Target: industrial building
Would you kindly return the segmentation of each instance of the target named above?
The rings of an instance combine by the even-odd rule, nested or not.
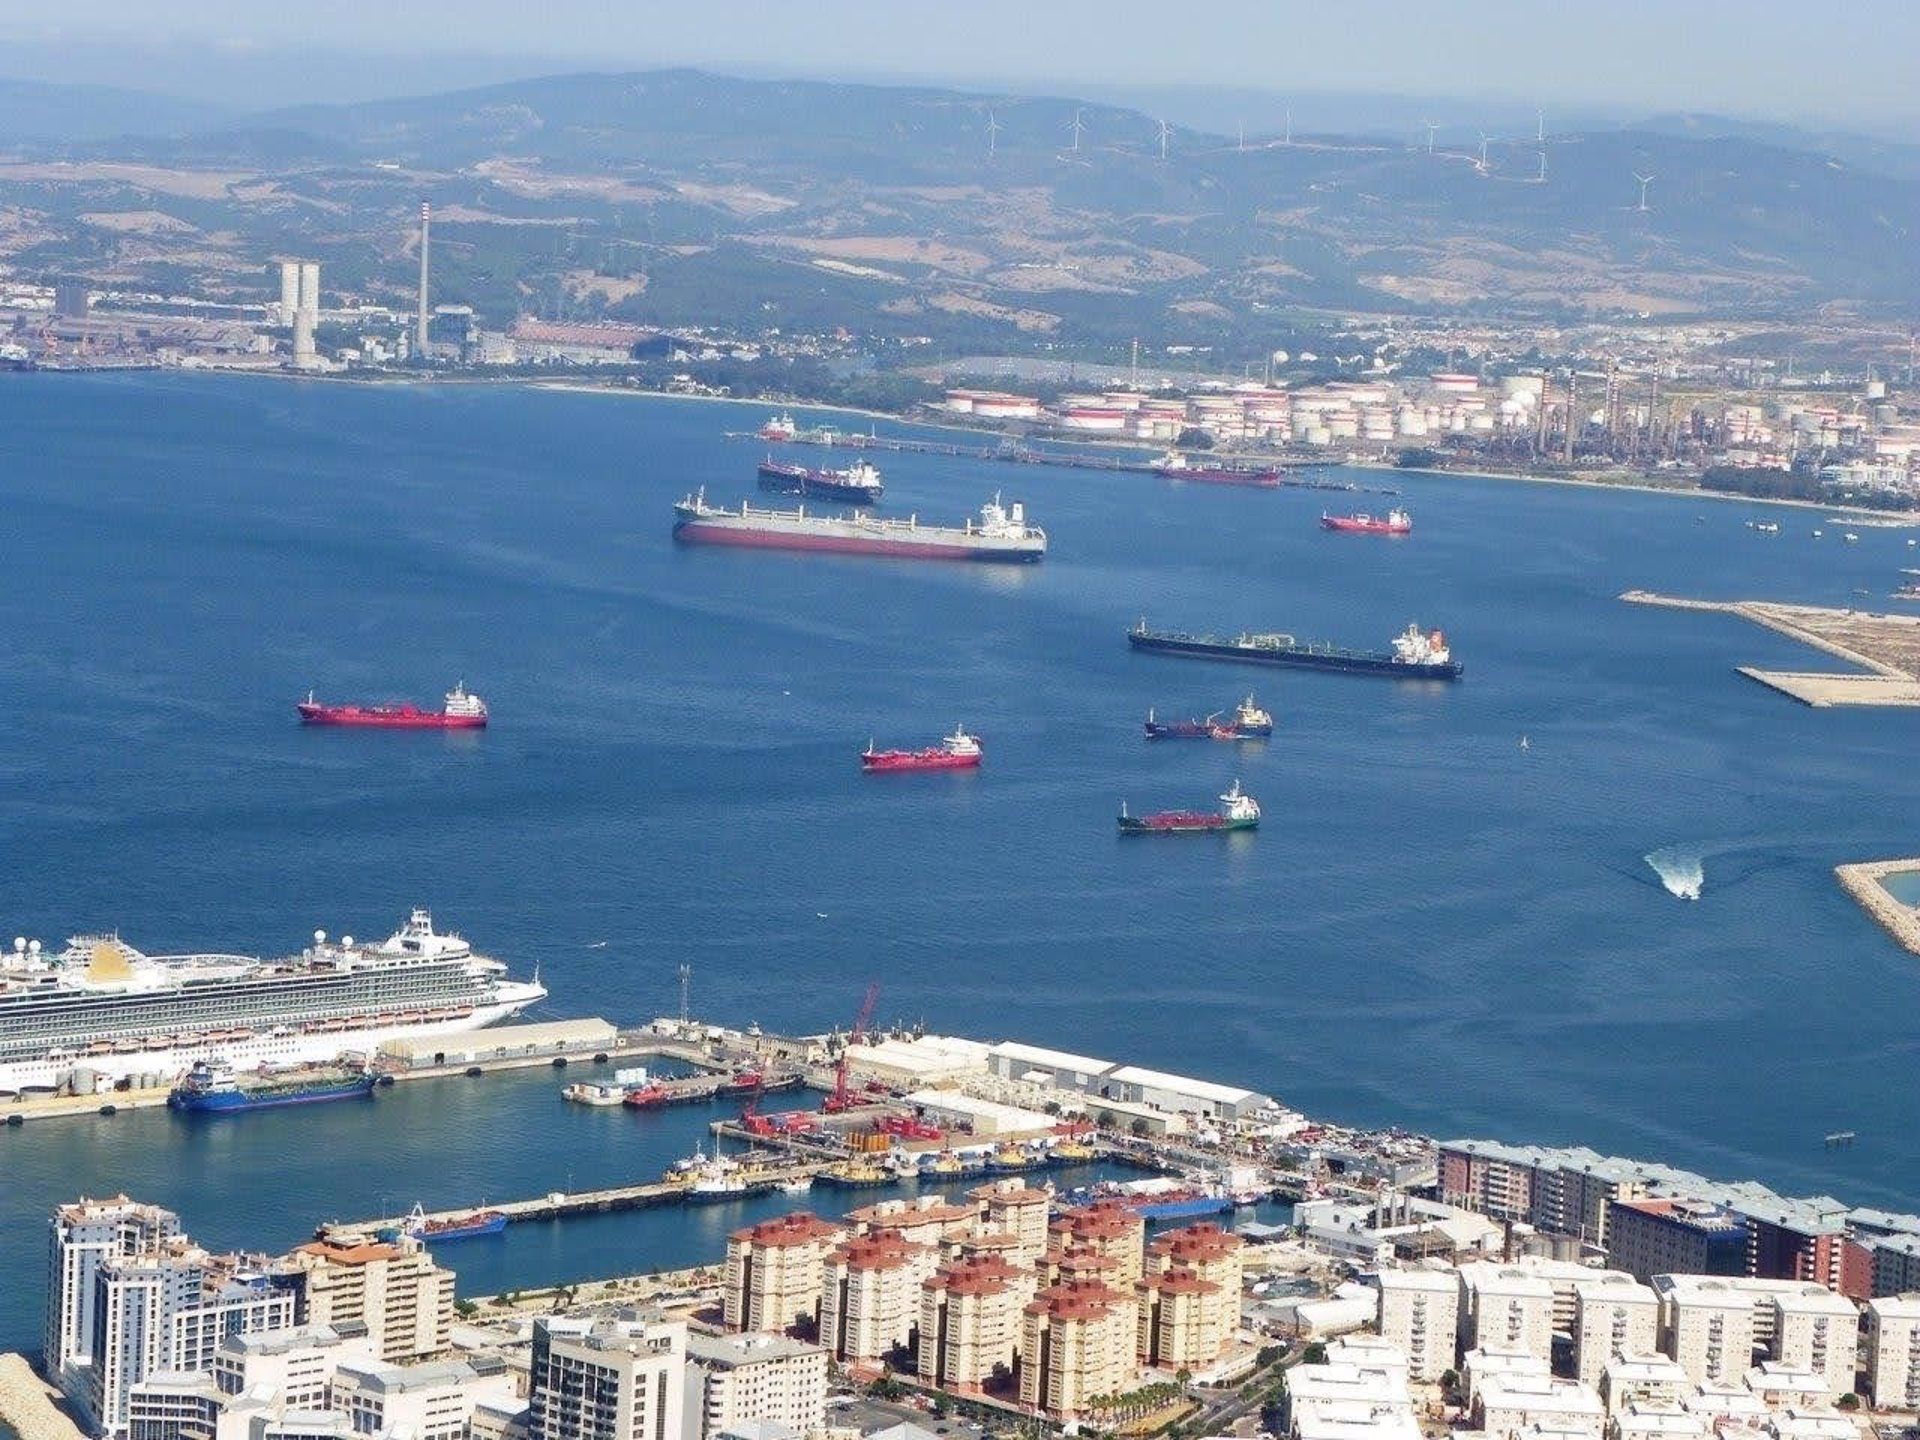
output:
[[[603,1019],[592,1018],[493,1027],[459,1033],[398,1038],[381,1043],[379,1056],[409,1069],[556,1057],[597,1057],[611,1054],[619,1040],[617,1028]]]
[[[1164,1114],[1194,1116],[1217,1121],[1239,1121],[1275,1107],[1271,1098],[1252,1091],[1136,1066],[1015,1042],[1003,1042],[987,1051],[987,1066],[994,1075],[1007,1080],[1078,1092],[1090,1098]]]
[[[903,1102],[933,1124],[984,1139],[1017,1136],[1049,1135],[1056,1123],[1055,1118],[1042,1112],[980,1098],[957,1090],[928,1090],[916,1090],[905,1096]]]

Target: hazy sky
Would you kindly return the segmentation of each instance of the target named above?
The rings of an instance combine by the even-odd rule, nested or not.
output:
[[[748,74],[945,79],[1006,87],[1223,84],[1262,89],[1499,96],[1549,103],[1611,103],[1630,109],[1712,109],[1750,116],[1886,122],[1920,116],[1920,0],[1607,0],[1575,6],[1563,0],[1116,0],[964,0],[963,4],[894,0],[321,0],[3,0],[0,73],[129,84],[145,75],[151,89],[204,91],[256,61],[265,72],[304,50],[367,55],[364,94],[440,88],[458,59],[477,81],[566,67],[622,68],[684,63]],[[315,65],[311,88],[339,87],[335,65]],[[421,62],[412,73],[395,63],[403,55]],[[147,70],[128,60],[149,50]]]

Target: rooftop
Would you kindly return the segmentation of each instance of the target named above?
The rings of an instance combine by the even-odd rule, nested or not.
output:
[[[1009,1041],[992,1047],[988,1054],[1019,1062],[1059,1070],[1079,1072],[1090,1076],[1101,1074],[1113,1068],[1114,1062],[1022,1043]]]
[[[817,1346],[782,1335],[762,1333],[720,1335],[689,1333],[686,1349],[689,1360],[701,1364],[726,1368],[785,1360],[826,1353]]]
[[[1125,1064],[1111,1070],[1104,1078],[1123,1084],[1133,1084],[1174,1091],[1214,1103],[1233,1105],[1242,1105],[1258,1101],[1265,1101],[1269,1098],[1251,1090]]]

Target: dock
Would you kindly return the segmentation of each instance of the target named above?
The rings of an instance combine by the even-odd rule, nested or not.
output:
[[[1849,895],[1900,944],[1910,952],[1920,955],[1920,910],[1901,902],[1888,891],[1882,882],[1885,876],[1902,873],[1920,872],[1920,857],[1844,864],[1835,867],[1835,875]]]
[[[1737,673],[1813,708],[1848,706],[1920,707],[1920,617],[1753,600],[1717,601],[1670,596],[1632,588],[1618,596],[1622,602],[1688,611],[1730,614],[1765,627],[1858,668],[1855,672],[1779,671],[1736,665]]]
[[[704,1200],[727,1201],[743,1198],[740,1192],[708,1196],[694,1195],[688,1182],[653,1181],[574,1192],[554,1192],[535,1198],[498,1202],[423,1213],[426,1221],[455,1221],[483,1210],[503,1213],[510,1224],[632,1210],[670,1203],[700,1203]],[[834,1161],[823,1160],[806,1164],[787,1163],[756,1167],[743,1173],[747,1195],[763,1194],[816,1176]],[[382,1231],[398,1229],[409,1220],[405,1215],[343,1222],[328,1222],[319,1227],[318,1237],[335,1243],[361,1239]]]

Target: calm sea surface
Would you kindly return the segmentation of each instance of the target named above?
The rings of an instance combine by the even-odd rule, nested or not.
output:
[[[1850,547],[1815,513],[1506,482],[1405,477],[1417,534],[1402,542],[1321,534],[1322,495],[1173,486],[1159,479],[886,455],[887,510],[955,520],[1004,485],[1052,534],[1045,565],[1014,570],[674,548],[669,503],[698,484],[728,501],[749,490],[760,447],[719,438],[764,418],[756,409],[492,387],[366,387],[210,378],[33,376],[0,383],[0,931],[48,939],[110,926],[144,949],[294,950],[314,928],[382,936],[417,902],[554,991],[547,1013],[634,1019],[672,1010],[684,961],[698,1014],[800,1031],[846,1023],[869,979],[882,983],[881,1016],[988,1038],[1014,1037],[1257,1086],[1329,1119],[1597,1147],[1871,1204],[1920,1207],[1920,1105],[1914,1024],[1920,972],[1836,887],[1833,863],[1920,850],[1914,714],[1809,710],[1738,677],[1734,663],[1820,669],[1825,658],[1734,619],[1623,606],[1623,587],[1846,604],[1884,595],[1915,556],[1902,531],[1865,529]],[[284,1246],[324,1218],[630,1180],[693,1148],[707,1114],[644,1118],[563,1107],[552,1074],[398,1087],[373,1103],[193,1125],[150,1113],[0,1131],[0,1346],[34,1343],[47,1209],[62,1197],[122,1189],[176,1206],[206,1242]],[[1457,687],[1253,671],[1130,654],[1121,633],[1138,616],[1183,628],[1265,628],[1372,646],[1413,620],[1446,627],[1469,674]],[[470,1293],[709,1258],[745,1208],[570,1222],[448,1252]],[[492,704],[495,726],[480,737],[302,731],[296,697],[431,699],[462,677]],[[1204,804],[1238,776],[1266,810],[1257,835],[1120,842],[1116,808]],[[1143,744],[1139,718],[1221,709],[1251,687],[1281,722],[1270,744]],[[927,742],[960,720],[987,737],[978,775],[862,777],[863,744]],[[1701,871],[1698,904],[1661,883]]]

